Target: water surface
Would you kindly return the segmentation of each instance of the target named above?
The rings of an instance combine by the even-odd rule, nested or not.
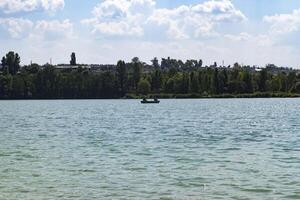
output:
[[[235,99],[217,100],[162,100],[161,104],[153,105],[143,105],[135,100],[36,101],[0,101],[0,200],[21,200],[47,200],[68,199],[72,200],[117,199],[139,200],[146,199],[300,199],[300,99]]]

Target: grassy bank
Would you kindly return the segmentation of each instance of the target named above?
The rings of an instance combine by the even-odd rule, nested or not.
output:
[[[197,94],[192,94],[194,93],[188,94],[155,94],[143,95],[131,93],[127,94],[123,97],[109,98],[0,98],[0,100],[87,100],[92,99],[90,100],[97,99],[141,99],[147,97],[145,98],[151,99],[155,98],[162,99],[220,99],[241,98],[299,98],[300,94],[292,93],[271,93],[265,92],[267,93],[259,93],[237,94],[221,94],[217,95]]]
[[[192,99],[211,98],[260,98],[296,98],[300,97],[300,94],[290,93],[271,93],[265,92],[267,93],[259,93],[239,94],[221,94],[217,95],[197,94],[152,94],[146,95],[147,98],[153,98],[155,97],[161,99]],[[146,97],[144,95],[128,94],[123,98],[128,99],[140,99],[144,97]]]

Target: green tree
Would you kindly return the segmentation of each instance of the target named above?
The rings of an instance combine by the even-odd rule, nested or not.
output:
[[[101,88],[100,98],[116,98],[117,96],[116,94],[118,93],[117,80],[116,76],[112,73],[108,71],[101,74],[101,76],[102,84],[100,90]]]
[[[190,85],[192,94],[193,93],[198,93],[199,91],[199,80],[196,73],[195,72],[191,72],[190,75],[190,80],[191,84]]]
[[[168,93],[175,93],[175,82],[173,78],[169,78],[165,84],[165,91]]]
[[[75,66],[76,64],[76,54],[73,52],[71,55],[70,65],[71,65]]]
[[[132,59],[133,70],[133,74],[134,88],[137,89],[138,84],[141,78],[142,72],[142,64],[137,57],[136,57]]]
[[[293,92],[300,94],[300,82],[296,82],[295,86],[294,87]]]
[[[25,73],[35,74],[40,70],[40,66],[38,64],[34,63],[27,66],[24,66],[23,69],[23,71],[27,72]]]
[[[233,67],[234,69],[239,70],[241,68],[240,64],[236,62],[237,63],[234,63]]]
[[[198,67],[200,67],[201,68],[203,64],[203,62],[201,58],[198,63]]]
[[[151,87],[149,82],[145,79],[143,79],[139,81],[138,86],[138,92],[144,95],[147,95],[150,91],[150,87]]]
[[[183,73],[182,78],[182,87],[181,92],[185,94],[189,93],[190,85],[190,80],[189,73]]]
[[[0,99],[3,99],[5,95],[5,76],[4,76],[0,74]]]
[[[6,70],[8,70],[7,66],[6,59],[5,57],[2,57],[1,64],[1,69],[0,70],[7,73],[9,72]]]
[[[247,93],[251,93],[253,92],[252,79],[251,74],[247,71],[243,71],[241,77],[242,75],[242,80],[244,83],[244,92]]]
[[[117,73],[119,89],[121,93],[121,96],[124,96],[126,94],[127,90],[126,86],[128,78],[128,75],[126,66],[125,62],[120,60],[119,62],[118,60],[117,67]]]
[[[13,78],[14,77],[9,74],[5,75],[0,75],[0,98],[3,99],[11,98],[12,94],[11,96],[13,90],[12,85],[13,80],[12,80]]]
[[[296,73],[293,71],[294,72],[290,72],[287,77],[287,89],[288,91],[292,90],[295,84],[296,80]]]
[[[222,94],[223,93],[228,91],[228,80],[229,82],[228,78],[228,74],[226,69],[223,69],[220,74],[222,92],[221,90]]]
[[[13,76],[12,87],[12,98],[19,99],[21,99],[25,97],[25,85],[24,81],[20,75],[15,75],[17,76]]]
[[[267,78],[268,73],[267,75],[267,71],[266,69],[262,69],[259,74],[259,78],[258,83],[260,93],[261,92],[265,92],[266,90],[266,85],[267,80],[268,76]]]
[[[11,51],[7,53],[5,57],[3,57],[1,62],[2,64],[3,70],[6,74],[7,73],[14,75],[19,71],[20,67],[20,58],[18,54],[19,53],[13,53],[15,52]]]
[[[157,58],[158,57],[154,57],[153,61],[152,59],[151,61],[154,68],[159,68],[160,67],[159,62]]]
[[[155,70],[155,71],[156,72],[152,73],[151,86],[152,90],[156,92],[159,92],[161,88],[162,84],[162,76],[160,71],[159,70]]]
[[[216,68],[218,66],[216,61],[215,63],[214,61],[214,63],[213,67]]]
[[[288,90],[288,83],[286,74],[283,72],[279,74],[279,90],[282,92],[287,92]]]
[[[213,78],[212,76],[213,80],[212,83],[213,85],[212,84],[213,93],[215,94],[219,94],[220,92],[219,72],[217,68],[214,69]]]

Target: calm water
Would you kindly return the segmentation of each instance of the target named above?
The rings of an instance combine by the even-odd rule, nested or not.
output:
[[[53,101],[0,101],[0,200],[21,200],[68,199],[72,200],[117,199],[139,200],[144,199],[193,199],[300,199],[300,99],[230,99],[226,100],[164,100],[158,105],[141,105],[137,100]]]

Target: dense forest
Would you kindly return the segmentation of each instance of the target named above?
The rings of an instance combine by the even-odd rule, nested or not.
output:
[[[255,68],[247,66],[240,66],[237,62],[232,66],[218,66],[216,62],[210,66],[203,66],[202,60],[188,60],[185,62],[179,60],[167,58],[160,61],[156,58],[153,59],[151,65],[141,62],[138,58],[133,58],[131,62],[127,63],[120,61],[114,66],[109,69],[94,71],[84,65],[76,65],[76,58],[73,52],[71,56],[70,66],[78,66],[75,68],[67,68],[61,69],[49,64],[41,66],[37,64],[32,64],[20,67],[20,57],[17,53],[9,52],[1,59],[0,84],[0,99],[57,99],[114,98],[136,98],[146,95],[149,97],[155,96],[161,98],[190,98],[223,97],[296,97],[300,92],[300,76],[296,70],[273,70],[277,68],[268,66],[259,70]]]

